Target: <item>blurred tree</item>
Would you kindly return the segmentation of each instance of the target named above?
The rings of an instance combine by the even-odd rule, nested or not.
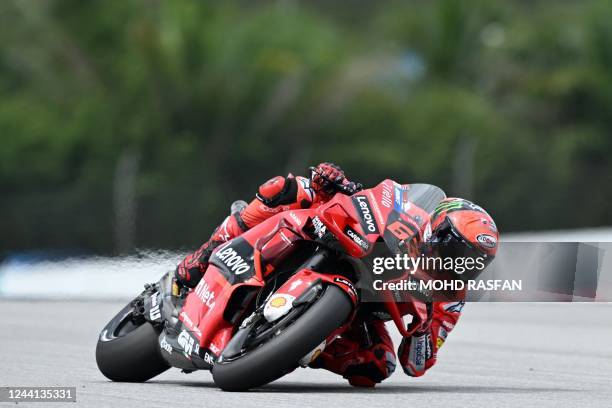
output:
[[[548,1],[505,3],[470,0],[355,2],[220,2],[128,0],[121,2],[62,0],[0,2],[0,232],[0,251],[34,248],[71,248],[101,253],[138,247],[191,247],[206,239],[234,199],[251,197],[258,184],[279,173],[303,173],[308,165],[324,160],[338,161],[352,176],[370,185],[385,178],[436,183],[454,195],[467,195],[492,211],[503,231],[610,224],[611,177],[612,37],[612,5],[605,1],[568,2]]]

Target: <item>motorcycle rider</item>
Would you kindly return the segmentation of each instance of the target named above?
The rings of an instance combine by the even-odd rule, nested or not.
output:
[[[474,279],[494,259],[497,249],[498,231],[493,219],[485,210],[469,201],[458,198],[447,198],[440,202],[431,214],[422,231],[423,239],[419,252],[431,257],[448,258],[482,258],[484,267],[460,274],[454,272],[426,271],[430,274],[442,279]],[[395,368],[395,355],[393,351],[393,344],[382,320],[370,318],[360,322],[355,320],[350,329],[327,346],[311,367],[327,369],[346,377],[351,385],[371,387],[380,382],[392,374]],[[433,302],[428,309],[428,319],[419,326],[412,336],[402,339],[398,351],[400,364],[407,375],[414,377],[421,376],[437,362],[437,353],[460,318],[465,301],[459,295],[454,302]],[[370,347],[363,347],[365,337],[370,337]]]
[[[213,233],[209,240],[193,253],[188,255],[177,267],[175,274],[176,281],[181,287],[194,288],[205,273],[211,253],[219,245],[239,235],[277,213],[287,210],[316,207],[330,200],[338,191],[338,184],[349,195],[362,189],[360,184],[349,181],[340,167],[332,163],[322,163],[311,169],[310,178],[290,175],[274,177],[260,186],[254,199],[240,211],[233,211]],[[382,320],[372,318],[353,323],[349,329],[331,343],[310,366],[314,368],[323,368],[343,376],[352,386],[372,387],[392,374],[397,364],[393,344]],[[483,209],[466,200],[458,199],[447,199],[438,204],[425,228],[422,251],[437,256],[483,256],[489,263],[495,256],[497,233],[493,220]],[[398,351],[400,362],[405,373],[414,377],[421,376],[436,363],[438,351],[459,319],[464,301],[451,302],[434,302],[429,310],[429,317],[411,337],[403,339]],[[481,235],[491,237],[484,246],[477,237]]]

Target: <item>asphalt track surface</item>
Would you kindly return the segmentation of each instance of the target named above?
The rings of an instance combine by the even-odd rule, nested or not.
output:
[[[342,378],[321,370],[301,369],[266,387],[247,393],[228,393],[217,390],[208,371],[185,375],[174,368],[144,384],[113,383],[108,381],[96,369],[94,350],[99,330],[122,305],[118,302],[71,302],[15,301],[1,300],[1,327],[0,334],[0,386],[77,386],[77,403],[21,403],[17,406],[87,407],[295,407],[462,407],[612,407],[612,304],[467,304],[461,321],[440,353],[438,364],[425,376],[417,379],[407,377],[400,370],[373,390],[353,389]],[[12,403],[0,403],[0,406],[16,406]]]

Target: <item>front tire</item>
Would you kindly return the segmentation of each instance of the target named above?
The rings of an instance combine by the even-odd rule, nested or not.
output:
[[[145,321],[138,325],[132,322],[132,306],[129,304],[110,321],[104,329],[99,337],[96,349],[96,360],[98,367],[104,376],[113,381],[126,382],[144,382],[167,370],[169,366],[162,356],[158,345],[159,331],[155,329],[151,323]]]
[[[234,360],[217,362],[212,369],[213,379],[216,385],[226,391],[243,391],[263,385],[278,379],[298,366],[298,361],[317,346],[332,332],[346,322],[353,308],[352,303],[347,295],[336,286],[330,285],[325,290],[321,297],[294,322],[277,336],[255,349]]]

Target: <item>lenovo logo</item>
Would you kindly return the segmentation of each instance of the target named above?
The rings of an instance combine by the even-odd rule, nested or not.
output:
[[[237,253],[235,249],[231,247],[228,247],[216,253],[215,256],[218,259],[231,271],[238,275],[250,271],[250,265]]]
[[[368,200],[365,196],[361,195],[362,196],[355,196],[353,197],[355,205],[360,212],[362,216],[362,225],[368,233],[378,233],[378,228],[375,220],[372,214],[372,211]]]

